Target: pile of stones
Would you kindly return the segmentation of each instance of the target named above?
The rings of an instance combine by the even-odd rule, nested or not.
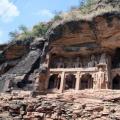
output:
[[[17,94],[4,94],[2,93],[0,97],[0,120],[120,120],[120,92],[118,91],[111,91],[103,90],[105,91],[82,90],[84,91],[74,92],[66,92],[62,94],[50,94],[33,97],[32,97],[30,92],[28,91],[29,92],[22,91]]]

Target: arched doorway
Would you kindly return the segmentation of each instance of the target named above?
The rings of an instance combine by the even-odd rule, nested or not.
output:
[[[112,58],[112,68],[120,68],[120,48],[117,48],[113,57]]]
[[[117,74],[112,81],[112,88],[115,89],[120,89],[120,75]]]
[[[60,87],[61,78],[60,77],[58,74],[54,74],[50,76],[48,85],[48,89],[54,89],[55,88],[59,89]]]
[[[85,74],[83,74],[81,78],[81,82],[80,89],[88,89],[93,88],[93,79],[91,74],[87,73]]]
[[[66,81],[65,84],[65,90],[71,89],[75,89],[76,78],[75,75],[71,74],[67,74],[69,75],[66,75],[65,80]]]

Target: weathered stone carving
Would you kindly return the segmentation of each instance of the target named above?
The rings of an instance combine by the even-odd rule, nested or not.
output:
[[[99,64],[107,64],[107,60],[106,53],[105,53],[101,54],[101,55],[100,59]]]
[[[67,68],[71,68],[72,66],[72,60],[69,60],[67,63]]]
[[[77,57],[75,62],[74,65],[75,68],[79,68],[82,67],[81,60],[80,62],[80,57]]]
[[[39,73],[37,76],[36,74],[36,79],[34,85],[34,91],[39,91],[39,80],[40,82],[39,77]]]
[[[62,58],[60,58],[58,63],[57,64],[57,68],[64,68],[64,62]]]
[[[88,62],[88,67],[95,67],[97,63],[96,59],[95,61],[95,56],[93,55],[91,56],[91,60],[92,61]]]
[[[100,67],[98,72],[97,75],[97,88],[100,89],[105,89],[106,87],[106,81],[105,72],[102,67]]]

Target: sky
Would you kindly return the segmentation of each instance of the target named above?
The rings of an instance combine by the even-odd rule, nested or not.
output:
[[[32,26],[40,22],[47,21],[48,21],[53,18],[56,12],[65,11],[69,11],[70,7],[73,6],[78,6],[82,0],[0,0],[0,44],[6,43],[10,40],[9,33],[9,32],[17,30],[20,25],[24,25],[28,27],[28,28],[32,28]]]

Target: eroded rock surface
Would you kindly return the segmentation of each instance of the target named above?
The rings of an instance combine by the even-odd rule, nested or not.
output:
[[[93,90],[84,90],[76,92],[74,91],[66,92],[63,94],[48,94],[45,96],[38,96],[35,98],[31,97],[31,93],[29,91],[27,92],[22,91],[14,92],[11,94],[1,94],[0,99],[0,118],[6,120],[10,119],[11,120],[22,120],[20,119],[29,120],[119,120],[120,118],[120,103],[119,105],[120,99],[120,91],[104,90],[95,91]]]
[[[35,41],[19,41],[13,42],[8,45],[2,49],[1,56],[0,61],[1,59],[0,68],[0,83],[1,83],[0,87],[0,91],[11,91],[10,87],[11,88],[16,89],[23,89],[23,88],[27,90],[32,89],[34,83],[35,77],[35,75],[38,70],[40,65],[41,53],[42,50],[44,45],[44,39],[42,38]]]

